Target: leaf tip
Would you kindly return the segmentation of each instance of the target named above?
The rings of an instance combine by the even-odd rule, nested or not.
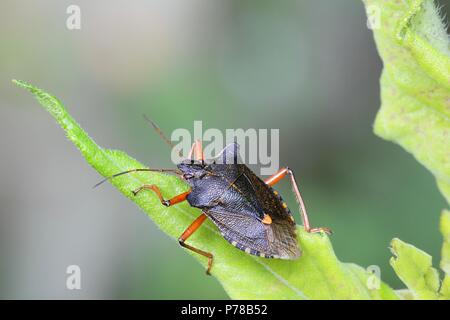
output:
[[[12,79],[12,83],[16,84],[18,86],[23,88],[28,89],[30,90],[32,87],[31,85],[24,81],[15,79]]]
[[[397,256],[398,248],[402,243],[402,241],[398,238],[393,238],[390,243],[389,249],[393,255]]]
[[[39,95],[45,93],[38,88],[32,85],[27,82],[22,80],[12,79],[12,82],[19,87],[23,88],[31,92],[32,94]]]

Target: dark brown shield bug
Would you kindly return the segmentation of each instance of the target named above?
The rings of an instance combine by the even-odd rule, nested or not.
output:
[[[320,232],[331,233],[330,228],[311,228],[305,206],[292,170],[286,167],[263,181],[245,165],[238,161],[238,143],[229,144],[214,160],[204,160],[201,141],[196,141],[192,146],[188,158],[177,165],[177,169],[155,169],[143,168],[130,170],[116,174],[100,182],[96,186],[111,178],[128,173],[142,171],[154,171],[175,173],[190,185],[190,190],[166,200],[157,185],[151,184],[142,186],[136,190],[132,191],[135,196],[146,189],[154,192],[164,206],[170,207],[186,200],[193,207],[199,208],[202,212],[183,233],[179,238],[180,245],[208,258],[207,274],[210,274],[213,261],[213,254],[187,244],[186,241],[202,224],[208,218],[216,225],[225,239],[233,246],[249,254],[266,258],[295,259],[302,255],[296,238],[296,225],[293,215],[277,191],[271,188],[285,177],[289,177],[296,199],[299,204],[304,227],[307,232]],[[154,127],[166,142],[170,143],[157,126],[152,122]]]

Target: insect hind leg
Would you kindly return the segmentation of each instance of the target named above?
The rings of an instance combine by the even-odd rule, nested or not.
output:
[[[303,221],[304,227],[306,231],[311,233],[324,232],[328,234],[332,233],[331,229],[326,227],[311,228],[310,226],[309,219],[304,202],[298,187],[293,171],[287,167],[283,168],[273,175],[265,180],[265,183],[270,186],[273,186],[282,180],[284,177],[289,176],[290,180],[296,199],[300,206],[302,219]]]

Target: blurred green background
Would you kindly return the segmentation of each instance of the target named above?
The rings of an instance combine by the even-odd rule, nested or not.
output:
[[[141,113],[149,114],[168,133],[177,128],[192,128],[194,120],[203,120],[204,128],[280,128],[280,165],[288,165],[297,172],[313,225],[330,226],[334,232],[332,239],[337,256],[343,261],[380,266],[382,279],[396,288],[402,287],[389,265],[389,242],[394,236],[411,243],[433,255],[436,265],[440,254],[441,237],[438,232],[439,213],[446,205],[430,174],[401,148],[374,136],[372,126],[379,104],[379,77],[382,65],[376,51],[371,31],[367,29],[362,1],[260,1],[171,0],[167,1],[46,1],[2,0],[0,6],[0,91],[0,169],[0,298],[60,298],[215,299],[228,297],[214,277],[205,277],[203,268],[174,241],[158,230],[138,208],[108,185],[96,190],[90,188],[101,178],[86,163],[53,120],[26,92],[13,86],[11,78],[25,80],[52,93],[62,100],[73,116],[101,146],[120,149],[152,167],[171,166],[170,151],[142,118]],[[66,290],[66,266],[78,264],[82,271],[82,290]],[[81,30],[68,30],[66,9],[71,3],[81,7]],[[298,211],[288,183],[284,182],[279,188],[293,211]],[[448,1],[441,1],[443,12],[450,10]]]

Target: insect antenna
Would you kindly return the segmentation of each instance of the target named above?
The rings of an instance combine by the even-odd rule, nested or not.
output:
[[[154,122],[145,114],[143,114],[143,118],[148,122],[150,123],[153,128],[159,135],[165,143],[171,147],[173,149],[175,146],[170,139],[168,139],[166,135],[164,133],[155,122]],[[180,149],[179,151],[178,149],[178,153],[181,158],[183,156]]]
[[[143,168],[139,168],[137,169],[133,169],[121,172],[108,177],[104,179],[92,187],[95,188],[107,181],[114,178],[122,175],[127,174],[134,172],[141,172],[145,171],[156,172],[171,172],[179,175],[181,173],[179,170],[175,169],[157,169]]]

